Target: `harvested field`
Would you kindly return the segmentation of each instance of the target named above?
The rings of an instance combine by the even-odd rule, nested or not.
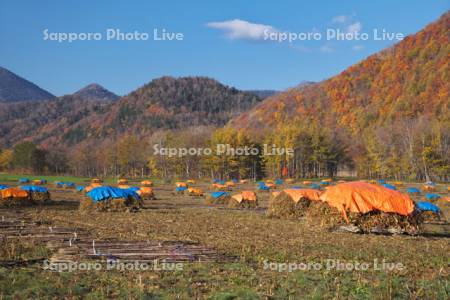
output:
[[[263,298],[283,299],[314,298],[373,298],[377,299],[400,298],[445,299],[448,295],[448,263],[450,250],[447,226],[437,225],[441,233],[431,232],[427,235],[410,236],[398,235],[353,234],[330,231],[331,227],[343,221],[340,214],[323,206],[317,201],[311,202],[306,214],[301,219],[291,220],[265,217],[265,211],[269,203],[269,193],[257,193],[259,209],[243,210],[230,209],[223,205],[205,205],[204,199],[185,195],[173,195],[173,184],[154,183],[155,200],[144,201],[142,209],[138,213],[93,211],[85,214],[78,209],[80,199],[85,195],[69,190],[49,188],[52,195],[51,205],[20,208],[16,210],[7,209],[3,220],[19,215],[25,224],[37,222],[39,230],[23,228],[19,239],[8,238],[0,247],[1,259],[9,269],[0,273],[0,290],[6,295],[18,294],[21,298],[40,297],[33,294],[36,286],[46,286],[47,294],[59,299],[72,291],[84,297],[98,297],[102,296],[141,298],[145,296],[188,299],[197,298],[202,299],[234,295],[233,297],[254,299]],[[62,274],[46,271],[41,268],[44,258],[59,261],[69,257],[72,262],[79,255],[91,261],[92,238],[102,254],[108,248],[112,256],[129,253],[127,249],[137,250],[133,259],[139,258],[148,240],[161,242],[163,253],[177,250],[184,259],[183,271],[164,271],[153,270],[142,272],[124,271],[78,271]],[[316,271],[276,271],[265,267],[268,262],[289,263],[303,263],[314,262],[326,265],[327,260],[367,263],[371,267],[366,271],[333,269]],[[200,263],[188,260],[187,252],[207,255],[220,254],[223,259]],[[375,270],[373,261],[403,264],[403,270]],[[73,229],[77,230],[80,241],[79,249],[74,250],[67,244]],[[254,190],[255,184],[237,185],[236,190]],[[207,193],[211,191],[209,182],[195,184]],[[49,233],[63,240],[49,240],[42,246],[41,240],[49,239]],[[0,236],[5,237],[5,227],[0,227]],[[326,213],[327,218],[316,218]],[[35,236],[32,240],[27,232]],[[24,224],[16,221],[15,225]],[[53,232],[48,232],[51,225]]]

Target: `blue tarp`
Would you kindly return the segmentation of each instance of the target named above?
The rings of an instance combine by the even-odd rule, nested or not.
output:
[[[310,188],[315,189],[319,189],[319,190],[323,188],[318,184],[316,183],[312,183],[310,186]]]
[[[76,186],[76,191],[80,192],[84,190],[85,187],[83,186]]]
[[[225,181],[224,180],[214,179],[213,183],[215,183],[223,185],[225,184]]]
[[[430,186],[434,186],[437,184],[431,181],[427,181],[425,184],[425,185]]]
[[[0,190],[8,188],[8,186],[0,184]]]
[[[440,211],[439,207],[429,202],[419,202],[416,204],[416,208],[423,211],[431,211],[435,213],[439,213]]]
[[[138,187],[132,187],[128,188],[128,189],[134,192],[136,192],[140,190],[140,188]]]
[[[381,179],[376,181],[380,184],[384,184],[387,182],[385,180]]]
[[[297,186],[293,186],[295,187],[292,187],[292,189],[302,189],[302,187]]]
[[[185,187],[176,187],[176,189],[175,189],[177,192],[182,191],[184,191],[188,189]]]
[[[441,196],[437,194],[427,193],[425,196],[427,200],[435,200],[441,198]]]
[[[262,190],[267,191],[271,189],[267,186],[265,185],[264,185],[260,185],[256,188],[259,190]]]
[[[26,191],[30,192],[34,192],[47,193],[48,191],[48,189],[44,187],[38,186],[29,185],[27,186],[20,186],[19,188]]]
[[[260,181],[256,183],[260,186],[265,186],[265,182],[261,181]]]
[[[408,188],[407,187],[407,192],[410,193],[420,193],[420,189],[412,187]]]
[[[327,187],[330,183],[326,181],[321,181],[320,184],[323,185],[327,185]]]
[[[64,182],[63,184],[67,187],[75,187],[75,184],[72,182]]]
[[[386,188],[394,190],[396,190],[398,189],[394,186],[390,184],[384,183],[386,184],[381,184]]]
[[[212,191],[211,196],[216,199],[221,197],[224,196],[228,196],[229,194],[229,193],[222,191],[216,191],[218,192],[213,192]]]
[[[232,182],[237,183],[238,183],[238,180],[236,179],[232,179]]]
[[[136,199],[140,199],[139,195],[135,192],[132,191],[128,189],[122,189],[115,187],[107,186],[103,186],[101,187],[97,187],[88,192],[87,195],[88,196],[95,202],[107,200],[107,199],[126,198],[132,197]]]
[[[279,185],[283,184],[283,180],[279,179],[277,179],[276,181],[275,179],[275,184],[278,185]]]
[[[20,178],[19,181],[19,183],[27,183],[31,181],[27,178]]]

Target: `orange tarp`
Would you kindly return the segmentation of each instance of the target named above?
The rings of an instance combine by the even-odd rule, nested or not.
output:
[[[228,187],[226,185],[218,184],[219,183],[215,183],[214,182],[213,187],[220,189],[225,189]]]
[[[270,182],[266,182],[265,185],[270,188],[276,188],[276,185],[275,184]]]
[[[120,185],[123,185],[128,184],[128,180],[126,179],[120,179],[116,182]]]
[[[235,194],[237,195],[233,195],[232,198],[236,200],[237,202],[241,203],[243,199],[243,198],[242,194]]]
[[[130,186],[126,184],[120,184],[119,183],[118,188],[123,189],[128,189],[132,186]]]
[[[190,184],[194,184],[195,182],[195,180],[187,180],[187,183]]]
[[[257,201],[257,197],[255,192],[251,191],[242,191],[241,193],[243,200],[252,201]]]
[[[85,192],[88,192],[94,188],[102,186],[100,183],[91,183],[90,185],[85,188]]]
[[[187,187],[187,183],[183,182],[177,182],[175,183],[176,187]]]
[[[276,197],[282,192],[278,191],[274,191],[273,193],[272,191],[272,196],[275,197]]]
[[[321,180],[324,182],[331,182],[334,180],[328,178],[328,179]]]
[[[307,198],[305,199],[319,201],[320,199],[321,192],[319,190],[313,189],[285,189],[284,192],[288,194],[296,203],[300,201],[303,198]]]
[[[245,179],[241,179],[240,182],[240,183],[244,184],[248,182],[249,181]]]
[[[153,189],[150,187],[141,187],[137,192],[138,195],[142,196],[146,196],[153,195]]]
[[[194,195],[201,196],[203,195],[203,191],[201,189],[197,188],[188,188],[188,193]]]
[[[326,190],[326,192],[321,195],[320,199],[326,202],[331,206],[335,207],[342,213],[344,218],[348,222],[346,211],[361,213],[366,213],[375,210],[396,213],[403,215],[408,215],[414,211],[414,204],[410,197],[397,191],[380,186],[358,181],[360,182],[354,182],[344,183],[333,186]]]
[[[423,189],[425,190],[423,191],[434,191],[435,189],[435,187],[430,185],[425,185]]]
[[[148,180],[145,180],[141,182],[141,185],[146,186],[152,186],[153,184],[153,182]]]
[[[26,191],[22,190],[18,188],[5,188],[7,189],[0,190],[1,196],[3,198],[11,198],[9,197],[18,198],[27,198],[29,195],[30,194]]]
[[[97,178],[93,178],[91,181],[91,183],[100,183],[103,181],[101,179]]]
[[[235,185],[236,184],[232,181],[228,181],[224,184],[228,187],[234,187]]]
[[[305,185],[309,185],[313,182],[309,181],[303,181],[303,184]]]

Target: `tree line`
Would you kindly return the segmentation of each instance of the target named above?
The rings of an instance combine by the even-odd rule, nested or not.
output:
[[[334,177],[343,166],[357,171],[358,177],[367,178],[389,178],[399,180],[437,180],[448,181],[450,177],[450,124],[422,118],[394,123],[385,127],[367,128],[358,140],[341,130],[320,126],[319,122],[306,120],[279,125],[268,133],[261,135],[230,127],[218,128],[200,126],[183,130],[161,130],[145,138],[130,134],[124,135],[116,140],[109,140],[97,145],[91,144],[82,144],[72,148],[42,148],[30,141],[22,142],[9,149],[3,149],[0,153],[0,170],[5,171],[26,172],[40,174],[72,174],[78,176],[126,176],[132,178],[138,178],[151,176],[168,179],[177,178],[201,178],[240,179],[245,178],[258,179],[266,177],[279,178],[284,177],[299,178]],[[260,150],[257,155],[230,155],[214,151],[209,155],[197,155],[171,156],[155,153],[155,144],[160,148],[205,148],[216,149],[217,144],[226,144],[233,148],[244,147]],[[293,149],[293,155],[265,155],[261,150],[264,144]]]

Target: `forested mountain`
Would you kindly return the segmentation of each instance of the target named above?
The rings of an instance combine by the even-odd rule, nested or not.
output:
[[[265,127],[270,128],[277,124],[297,118],[312,117],[330,125],[338,124],[356,134],[364,130],[367,126],[388,124],[403,118],[414,118],[420,116],[428,116],[432,118],[441,118],[450,116],[449,105],[450,75],[449,56],[450,50],[449,35],[450,13],[446,13],[436,22],[429,25],[423,30],[414,35],[407,37],[396,45],[369,57],[344,71],[338,75],[318,84],[303,85],[300,89],[294,88],[270,98],[255,107],[232,121],[233,126],[256,129]]]
[[[450,178],[450,77],[449,73],[450,33],[450,12],[446,12],[438,21],[432,23],[416,34],[407,37],[392,47],[375,54],[352,66],[336,76],[322,82],[294,88],[267,99],[251,110],[240,115],[229,123],[231,127],[244,130],[259,137],[266,142],[297,149],[299,155],[293,158],[268,158],[274,171],[282,164],[288,165],[291,170],[302,176],[319,173],[325,169],[333,169],[346,163],[357,168],[359,176],[370,177],[412,178],[426,180],[432,177],[441,179]]]
[[[55,144],[63,140],[69,143],[79,141],[84,134],[75,134],[79,128],[87,128],[91,125],[85,121],[87,117],[94,115],[106,113],[109,109],[109,104],[102,101],[96,101],[88,100],[73,96],[63,96],[53,100],[41,101],[37,102],[31,101],[25,101],[13,103],[0,103],[0,136],[0,143],[3,145],[9,145],[14,144],[23,140],[30,140],[39,144],[44,142],[46,143]]]
[[[88,100],[110,101],[114,101],[118,99],[120,97],[106,89],[100,85],[95,83],[93,83],[81,89],[73,94],[73,96],[74,96]]]
[[[259,97],[263,99],[267,98],[276,94],[280,93],[280,91],[272,90],[247,90],[247,92],[258,96]]]
[[[163,77],[157,79],[114,102],[107,102],[93,98],[82,97],[78,94],[61,97],[55,100],[36,102],[20,102],[12,104],[0,104],[0,142],[4,145],[11,145],[25,139],[31,140],[41,144],[58,143],[62,145],[73,145],[82,141],[95,142],[107,137],[112,138],[128,133],[144,136],[150,134],[158,129],[176,129],[204,125],[214,125],[221,126],[227,123],[230,119],[251,108],[260,101],[259,97],[221,84],[213,79],[201,77],[185,77],[179,78]]]
[[[26,100],[27,101],[32,101],[45,100],[55,98],[55,96],[34,84],[4,68],[0,67],[0,102],[9,102]]]

